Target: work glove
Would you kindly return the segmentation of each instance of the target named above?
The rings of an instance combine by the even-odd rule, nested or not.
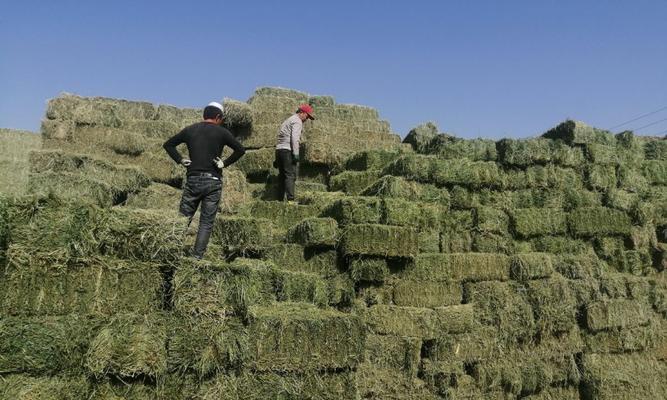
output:
[[[299,161],[299,155],[297,154],[292,154],[292,160],[294,164],[298,163]]]
[[[213,161],[219,170],[224,168],[224,164],[223,160],[219,157],[217,157],[213,159]]]
[[[190,166],[192,162],[190,159],[184,158],[181,160],[181,164],[186,167]]]

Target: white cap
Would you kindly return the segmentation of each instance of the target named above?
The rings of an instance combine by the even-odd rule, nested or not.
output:
[[[211,102],[206,106],[212,106],[217,108],[222,112],[220,113],[224,113],[224,109],[222,105],[223,104],[221,104],[217,102]]]

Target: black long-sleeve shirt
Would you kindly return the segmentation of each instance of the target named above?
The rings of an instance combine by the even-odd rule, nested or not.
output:
[[[229,146],[233,151],[231,155],[223,161],[225,167],[230,166],[242,156],[245,154],[245,149],[233,136],[229,130],[213,123],[203,122],[199,122],[185,128],[180,132],[166,141],[163,146],[172,159],[177,163],[181,163],[183,157],[175,147],[184,142],[187,146],[190,160],[192,161],[191,165],[187,168],[188,174],[193,173],[203,173],[208,172],[220,177],[220,171],[213,161],[215,157],[220,157],[225,146]]]

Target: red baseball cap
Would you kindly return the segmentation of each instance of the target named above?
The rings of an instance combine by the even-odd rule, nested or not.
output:
[[[298,109],[299,111],[304,112],[307,114],[309,119],[313,120],[315,119],[312,114],[313,112],[313,107],[308,104],[301,104]]]

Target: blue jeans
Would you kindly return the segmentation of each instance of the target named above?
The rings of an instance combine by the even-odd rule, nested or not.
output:
[[[180,213],[189,218],[188,226],[201,203],[200,213],[199,228],[192,255],[196,258],[202,258],[206,250],[211,234],[222,192],[222,181],[215,176],[192,175],[187,177],[186,184],[182,196],[179,209]]]

